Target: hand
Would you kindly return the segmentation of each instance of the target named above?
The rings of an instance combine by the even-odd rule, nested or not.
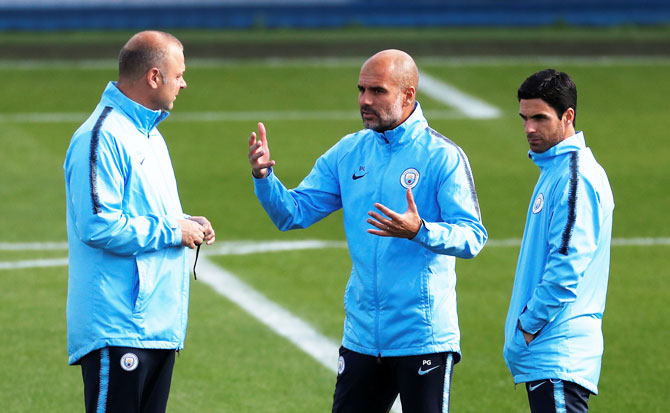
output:
[[[202,244],[205,237],[205,229],[202,225],[195,221],[190,219],[184,219],[182,220],[178,220],[182,233],[182,245],[186,246],[192,249],[198,245]]]
[[[536,338],[537,334],[530,334],[523,330],[521,330],[523,334],[526,344],[528,345]]]
[[[267,177],[267,168],[272,167],[276,162],[270,159],[270,153],[266,135],[266,131],[263,122],[258,122],[258,128],[260,139],[256,139],[256,133],[252,131],[249,141],[249,151],[248,155],[249,161],[252,167],[252,173],[256,178],[261,179]]]
[[[204,228],[204,239],[203,239],[206,243],[206,245],[210,245],[214,243],[215,239],[215,232],[210,222],[205,217],[201,216],[195,216],[188,219],[194,221],[199,224]]]
[[[408,208],[405,213],[399,214],[379,203],[373,205],[389,218],[387,218],[372,210],[367,214],[373,218],[366,219],[368,223],[379,229],[367,229],[368,233],[380,236],[391,237],[406,238],[411,239],[415,237],[420,229],[422,224],[411,190],[408,188],[406,194]]]

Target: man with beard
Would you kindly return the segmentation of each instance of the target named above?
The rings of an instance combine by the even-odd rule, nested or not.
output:
[[[294,190],[287,190],[274,173],[264,126],[259,122],[259,136],[252,132],[249,142],[249,157],[257,197],[279,230],[305,228],[342,207],[349,250],[353,265],[344,298],[346,316],[332,412],[388,412],[399,393],[404,412],[442,412],[448,410],[452,368],[460,359],[460,336],[457,319],[455,258],[472,258],[481,250],[488,237],[481,219],[472,173],[465,153],[455,144],[429,127],[415,98],[419,77],[418,70],[410,55],[398,50],[385,50],[374,55],[363,64],[358,81],[360,112],[366,129],[347,135],[320,157],[307,177]]]
[[[529,156],[540,169],[540,176],[530,203],[505,330],[504,357],[516,383],[525,383],[532,413],[563,412],[587,412],[590,393],[597,394],[603,349],[602,322],[609,272],[610,249],[614,201],[606,174],[585,143],[583,133],[575,131],[577,92],[575,84],[567,74],[550,69],[534,73],[519,88],[520,113],[530,147]]]

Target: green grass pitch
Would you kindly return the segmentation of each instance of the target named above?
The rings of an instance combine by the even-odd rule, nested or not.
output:
[[[421,70],[503,110],[500,119],[477,120],[460,117],[430,120],[431,126],[459,144],[470,157],[484,221],[492,240],[521,238],[526,210],[539,171],[526,156],[527,146],[517,112],[516,89],[528,74],[550,66],[571,73],[579,88],[578,127],[608,173],[615,197],[614,238],[669,237],[666,213],[670,208],[670,142],[667,130],[668,60],[535,59],[487,60],[417,59]],[[297,185],[318,156],[345,134],[363,127],[357,115],[356,82],[361,58],[340,63],[192,62],[187,61],[187,87],[180,95],[170,118],[160,126],[171,152],[184,209],[189,213],[209,216],[216,229],[218,241],[257,240],[344,239],[341,214],[335,214],[307,230],[279,233],[254,198],[247,158],[247,138],[259,120],[266,123],[276,173],[288,187]],[[329,412],[336,376],[200,281],[192,282],[190,318],[186,347],[177,360],[168,410],[174,412]],[[58,242],[66,240],[62,165],[68,142],[79,120],[44,122],[17,119],[21,114],[90,114],[107,82],[115,78],[115,66],[0,64],[0,200],[0,242]],[[614,246],[606,312],[604,316],[605,350],[599,395],[590,402],[592,412],[659,412],[667,410],[667,379],[670,375],[669,328],[670,277],[667,245],[650,246]],[[67,366],[65,326],[66,266],[0,270],[0,329],[4,351],[0,352],[0,405],[3,412],[71,412],[84,410],[80,368]],[[503,328],[519,247],[487,246],[475,260],[457,262],[463,359],[453,372],[452,410],[456,412],[527,412],[526,390],[515,386],[502,358]],[[214,261],[336,342],[340,340],[343,318],[342,295],[351,264],[345,249],[326,249],[214,257]],[[262,115],[284,111],[351,111],[345,119],[263,119]],[[66,257],[66,251],[0,251],[0,262]],[[189,121],[189,116],[210,112],[259,113],[258,119]],[[454,110],[418,92],[424,110]]]

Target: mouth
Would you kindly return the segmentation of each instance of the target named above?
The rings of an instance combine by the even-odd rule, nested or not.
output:
[[[537,144],[541,142],[542,140],[540,137],[532,135],[527,135],[527,140],[529,143],[530,144]]]
[[[362,119],[370,120],[378,117],[378,114],[368,108],[363,108],[360,110],[361,116],[364,118]]]

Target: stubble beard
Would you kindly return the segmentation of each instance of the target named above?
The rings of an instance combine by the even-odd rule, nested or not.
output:
[[[378,111],[369,106],[365,106],[361,108],[361,116],[363,111],[374,114],[377,120],[368,121],[363,118],[363,123],[365,127],[379,133],[381,133],[394,128],[398,125],[402,114],[402,96],[399,96],[390,109],[385,113],[383,115]]]

